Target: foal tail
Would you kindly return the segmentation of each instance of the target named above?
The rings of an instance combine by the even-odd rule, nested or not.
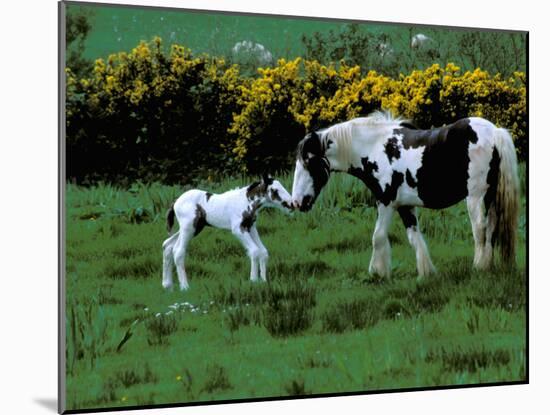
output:
[[[167,225],[167,230],[170,235],[174,224],[175,215],[174,206],[172,203],[172,205],[169,210],[168,210],[166,215]]]
[[[500,157],[499,172],[495,203],[496,217],[496,225],[493,237],[495,245],[499,248],[503,262],[510,265],[515,265],[515,260],[519,207],[519,182],[517,170],[517,161],[516,150],[511,136],[507,130],[502,128],[497,128],[494,135],[495,145]]]

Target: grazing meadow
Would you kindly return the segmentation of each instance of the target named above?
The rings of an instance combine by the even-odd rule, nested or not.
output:
[[[518,382],[527,380],[526,333],[527,329],[526,166],[528,147],[526,54],[527,33],[336,21],[63,3],[66,10],[66,98],[64,219],[65,223],[64,293],[66,393],[62,408],[77,410],[421,388]],[[167,291],[162,288],[162,243],[167,237],[165,213],[180,194],[191,187],[219,193],[254,182],[262,172],[272,173],[290,190],[297,143],[309,131],[368,114],[381,109],[410,120],[420,128],[447,125],[467,115],[483,117],[511,131],[520,161],[521,211],[516,269],[497,266],[485,273],[472,270],[474,243],[465,202],[444,210],[419,209],[420,224],[438,273],[426,280],[417,280],[415,255],[397,214],[391,227],[392,279],[370,277],[371,238],[377,217],[374,199],[363,183],[349,175],[334,174],[309,213],[262,210],[256,223],[269,255],[267,283],[249,281],[250,263],[243,247],[230,232],[206,227],[190,244],[185,262],[191,289]]]
[[[166,237],[165,212],[186,187],[136,183],[127,189],[104,184],[87,187],[66,185],[66,252],[67,410],[332,393],[520,381],[526,380],[526,269],[525,166],[520,164],[522,197],[517,268],[479,272],[472,270],[473,242],[465,202],[440,212],[420,209],[420,223],[438,272],[434,278],[417,281],[414,254],[397,214],[391,229],[393,277],[386,281],[369,276],[368,271],[376,213],[370,193],[359,180],[347,175],[333,175],[311,212],[287,214],[266,209],[259,214],[258,230],[270,254],[267,283],[249,282],[249,260],[240,244],[229,232],[208,227],[191,242],[186,264],[191,287],[187,292],[165,291],[161,286],[162,259],[161,244]],[[213,183],[205,180],[193,186],[217,193],[250,183],[254,178],[240,177]],[[291,175],[278,177],[289,190],[291,186]]]

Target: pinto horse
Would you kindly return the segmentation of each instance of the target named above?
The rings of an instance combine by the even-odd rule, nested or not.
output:
[[[271,207],[280,209],[287,213],[291,211],[291,197],[281,183],[268,176],[264,176],[261,181],[255,182],[246,187],[239,188],[220,194],[215,194],[197,189],[190,190],[181,195],[167,212],[167,229],[170,234],[176,218],[180,229],[163,242],[163,273],[162,286],[167,289],[172,289],[173,284],[172,269],[175,265],[181,291],[187,290],[189,286],[184,264],[189,242],[207,226],[230,230],[241,243],[246,250],[251,262],[250,279],[255,282],[258,278],[258,264],[261,279],[266,282],[266,265],[268,257],[268,252],[260,239],[255,223],[258,215],[262,209]]]
[[[515,249],[519,204],[519,185],[516,153],[511,136],[507,130],[497,127],[485,119],[474,117],[461,119],[452,124],[428,130],[417,129],[410,123],[386,113],[377,112],[367,117],[353,119],[306,135],[298,145],[292,193],[293,206],[303,211],[309,211],[333,172],[346,172],[362,180],[373,194],[377,202],[378,215],[372,240],[373,250],[369,268],[371,274],[387,277],[391,275],[391,252],[388,233],[393,213],[397,210],[405,226],[409,242],[415,250],[418,276],[421,278],[435,272],[426,244],[418,226],[416,207],[444,209],[466,199],[475,243],[474,268],[487,269],[493,264],[493,248],[499,248],[504,263],[515,264]]]

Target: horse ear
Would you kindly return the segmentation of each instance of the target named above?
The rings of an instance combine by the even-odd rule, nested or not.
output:
[[[273,180],[268,172],[264,171],[262,174],[261,179],[262,183],[267,186],[272,183]]]

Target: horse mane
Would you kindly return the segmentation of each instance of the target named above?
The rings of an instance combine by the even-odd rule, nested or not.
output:
[[[364,125],[374,125],[372,126],[380,125],[384,125],[405,122],[409,121],[399,117],[394,117],[390,111],[380,111],[380,110],[372,113],[365,117],[357,118],[350,121],[355,122]]]
[[[337,157],[343,164],[350,164],[351,160],[353,128],[352,120],[342,123],[336,124],[328,128],[322,136],[322,146],[326,151],[332,142],[335,143],[337,151]]]
[[[337,158],[345,165],[351,164],[352,158],[352,144],[353,130],[354,126],[369,126],[374,127],[381,126],[385,126],[393,124],[408,123],[409,121],[399,117],[395,117],[388,111],[375,111],[367,116],[353,119],[340,123],[334,125],[328,128],[320,135],[322,148],[326,150],[330,146],[330,142],[335,142],[337,149]]]
[[[351,164],[352,158],[352,148],[353,128],[356,126],[370,126],[374,128],[380,126],[410,124],[409,120],[403,119],[399,117],[395,117],[388,111],[375,111],[367,116],[356,118],[330,126],[330,127],[314,131],[310,134],[316,136],[319,140],[321,151],[326,152],[333,142],[336,145],[337,153],[336,157],[345,165]],[[298,143],[296,153],[297,159],[303,161],[304,146],[309,139],[309,135]]]
[[[297,160],[301,161],[302,162],[304,161],[303,156],[303,150],[305,143],[305,138],[301,140],[298,143],[296,150],[296,154]]]
[[[399,125],[406,128],[414,130],[418,130],[419,128],[417,125],[411,122],[407,121],[402,121]]]

